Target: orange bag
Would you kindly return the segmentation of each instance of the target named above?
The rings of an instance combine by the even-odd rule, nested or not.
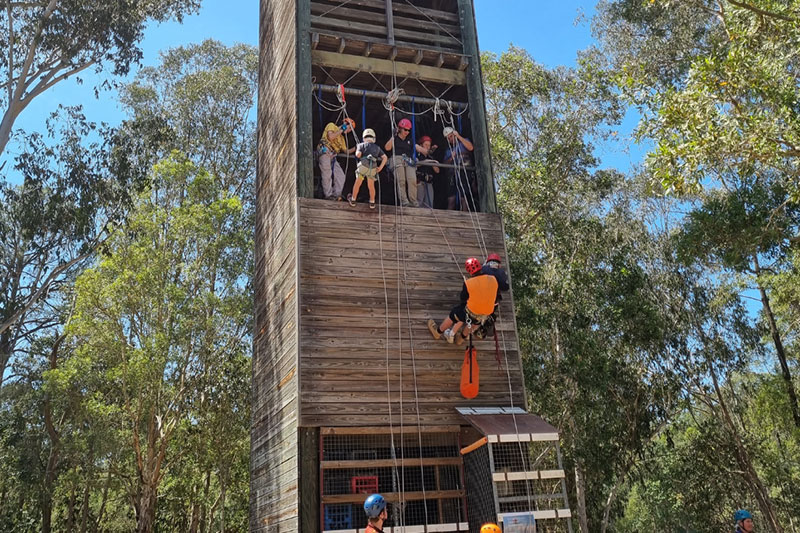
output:
[[[471,346],[466,349],[461,371],[461,381],[460,390],[463,397],[467,399],[471,399],[477,397],[479,386],[479,367],[477,361],[477,349]]]

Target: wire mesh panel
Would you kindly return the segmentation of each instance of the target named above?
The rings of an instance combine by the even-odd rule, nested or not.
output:
[[[452,524],[453,528],[445,528],[440,531],[458,531],[465,526],[466,518],[462,461],[459,451],[459,435],[457,426],[446,432],[434,432],[405,427],[402,431],[389,432],[388,428],[377,429],[357,428],[322,428],[320,434],[321,500],[325,532],[361,528],[367,523],[362,507],[366,494],[378,492],[387,500],[389,517],[383,529],[402,526],[418,526]],[[350,527],[345,527],[347,523],[346,516],[350,517]],[[349,516],[344,507],[349,509]]]
[[[492,479],[492,471],[490,463],[490,448],[485,444],[464,455],[464,465],[467,493],[467,503],[469,527],[469,533],[479,533],[481,525],[487,522],[495,522],[497,517],[496,505]]]

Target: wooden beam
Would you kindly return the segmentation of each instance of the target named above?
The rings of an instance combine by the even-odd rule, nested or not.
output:
[[[389,426],[371,427],[322,427],[320,431],[321,435],[361,435],[384,434],[416,434],[417,432],[428,433],[456,433],[460,432],[460,426],[456,425],[434,425],[432,426],[407,426],[390,428]]]
[[[300,533],[318,533],[320,529],[319,483],[320,479],[319,472],[319,433],[318,428],[300,428],[298,432],[300,457],[299,464],[299,470],[300,510],[299,514],[300,524]]]
[[[326,470],[331,469],[391,468],[395,466],[402,467],[437,466],[458,466],[462,464],[462,459],[459,457],[445,457],[443,458],[398,458],[397,460],[391,459],[365,460],[322,461],[321,468]]]
[[[393,493],[381,493],[385,500],[390,503],[397,503],[402,500],[413,501],[440,499],[450,499],[461,498],[465,495],[463,490],[442,490],[437,491]],[[322,495],[322,504],[344,504],[348,503],[355,504],[362,504],[368,495],[362,494],[338,494],[334,495]]]
[[[390,45],[394,45],[394,30],[393,13],[392,0],[385,0],[386,23],[387,35],[387,40]]]
[[[402,62],[393,62],[389,60],[342,54],[318,50],[313,50],[311,54],[313,64],[327,67],[368,72],[375,74],[384,74],[393,75],[396,71],[397,77],[407,77],[455,85],[465,85],[467,78],[464,72],[450,69],[445,69],[428,66]]]
[[[458,0],[458,7],[463,45],[463,54],[469,58],[468,66],[466,70],[467,88],[469,104],[469,115],[472,132],[472,141],[476,148],[474,152],[476,162],[480,204],[480,211],[496,213],[497,209],[486,116],[485,100],[483,88],[476,27],[472,0]]]
[[[312,198],[314,194],[313,177],[313,165],[314,161],[313,152],[312,125],[313,121],[312,106],[312,99],[308,97],[312,89],[311,77],[312,71],[310,56],[311,52],[311,39],[309,39],[310,23],[310,0],[298,0],[296,20],[297,27],[296,48],[296,60],[297,136],[296,142],[297,156],[297,195],[301,197]]]

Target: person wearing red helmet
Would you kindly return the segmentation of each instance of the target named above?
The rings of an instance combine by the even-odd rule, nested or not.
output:
[[[443,336],[450,343],[461,344],[465,337],[459,331],[464,323],[476,327],[485,322],[493,312],[498,294],[498,283],[495,277],[481,272],[482,267],[480,261],[472,256],[465,261],[465,269],[471,277],[464,281],[460,297],[460,303],[451,309],[449,316],[437,327],[436,322],[432,319],[428,319],[428,328],[434,338],[438,340]]]
[[[404,207],[417,207],[417,196],[416,175],[414,157],[414,144],[410,134],[412,126],[410,120],[403,118],[397,123],[397,129],[391,138],[386,142],[384,147],[385,151],[392,151],[392,166],[395,179],[395,188],[399,204]]]
[[[417,153],[423,155],[425,159],[420,159],[416,172],[417,178],[417,196],[420,207],[433,208],[434,196],[433,183],[435,175],[439,174],[440,168],[432,164],[437,162],[432,156],[433,152],[437,149],[437,145],[432,145],[432,138],[426,135],[420,138],[417,147]]]
[[[331,122],[326,125],[317,148],[317,158],[321,176],[323,195],[325,199],[336,199],[340,201],[345,182],[345,173],[337,160],[337,154],[343,153],[350,154],[355,151],[355,147],[348,147],[347,136],[355,127],[355,122],[349,118],[345,118],[341,126]]]

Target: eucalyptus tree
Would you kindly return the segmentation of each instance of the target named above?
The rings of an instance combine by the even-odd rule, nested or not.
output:
[[[0,64],[0,106],[3,110],[0,126],[0,156],[5,150],[15,121],[33,100],[63,80],[76,77],[88,69],[94,68],[98,72],[109,70],[112,76],[124,76],[141,59],[142,53],[138,45],[148,23],[176,19],[180,21],[184,15],[194,12],[199,6],[199,0],[138,0],[123,2],[112,0],[96,0],[89,2],[78,0],[54,0],[26,1],[5,0],[0,2],[0,47],[3,51],[3,60]]]
[[[623,112],[612,91],[599,57],[590,53],[580,57],[581,69],[545,69],[522,50],[513,48],[499,57],[486,55],[483,63],[492,146],[498,184],[498,200],[505,219],[525,371],[532,407],[563,428],[568,462],[574,473],[577,515],[582,532],[607,529],[618,494],[638,462],[638,458],[667,422],[678,397],[674,378],[664,362],[671,354],[667,317],[662,311],[663,303],[651,286],[656,282],[651,266],[658,262],[659,249],[638,211],[635,189],[621,173],[599,167],[594,144],[612,133]]]

